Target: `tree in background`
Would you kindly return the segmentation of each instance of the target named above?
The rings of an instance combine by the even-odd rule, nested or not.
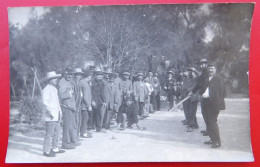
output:
[[[245,93],[248,91],[247,78],[246,73],[248,69],[249,39],[253,4],[186,4],[184,5],[139,5],[117,6],[87,6],[65,7],[46,7],[46,12],[40,16],[35,14],[35,8],[31,9],[30,18],[26,25],[22,27],[15,25],[10,22],[10,56],[11,94],[14,96],[27,95],[33,95],[34,79],[34,70],[37,70],[37,74],[41,79],[46,72],[53,70],[60,72],[68,66],[77,67],[83,67],[85,62],[92,61],[103,68],[109,67],[117,71],[129,70],[134,73],[137,71],[157,71],[160,69],[165,72],[165,60],[170,62],[169,67],[178,71],[189,65],[195,66],[199,59],[206,58],[216,63],[219,71],[226,79],[227,83],[240,92],[243,88]],[[239,77],[240,73],[244,77]]]

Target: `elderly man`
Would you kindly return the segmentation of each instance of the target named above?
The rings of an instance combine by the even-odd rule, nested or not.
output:
[[[121,101],[123,101],[126,95],[129,95],[133,93],[133,86],[131,81],[129,80],[130,74],[130,73],[126,71],[122,73],[123,78],[121,82]]]
[[[78,140],[76,118],[76,104],[75,91],[75,87],[73,79],[73,69],[69,67],[67,67],[63,78],[60,80],[59,85],[59,93],[63,114],[63,129],[62,148],[67,149],[73,149],[77,146],[81,145],[81,144]]]
[[[80,81],[83,75],[83,73],[81,69],[82,68],[75,68],[74,70],[74,74],[75,90],[75,94],[76,110],[76,118],[77,132],[77,136],[79,140],[80,129],[81,123],[81,111],[82,95],[82,90]]]
[[[58,92],[56,87],[58,82],[57,83],[57,78],[61,77],[62,76],[54,71],[51,72],[47,73],[46,80],[48,82],[47,86],[43,89],[42,96],[43,103],[44,109],[44,116],[46,127],[46,134],[44,138],[43,153],[44,156],[49,157],[54,157],[56,152],[57,153],[61,153],[65,152],[64,150],[60,150],[58,146],[61,131],[60,122],[62,115],[62,113],[59,101]]]
[[[146,85],[143,80],[143,73],[139,72],[141,73],[138,73],[138,80],[134,82],[133,87],[133,92],[135,100],[138,104],[139,109],[138,113],[141,119],[145,118],[144,117],[144,103],[146,99],[148,99],[149,94],[148,89]]]
[[[218,125],[217,120],[220,110],[224,110],[225,108],[225,103],[224,99],[225,95],[225,88],[223,80],[217,73],[216,75],[216,68],[213,64],[207,66],[209,67],[207,68],[209,77],[209,83],[206,88],[202,95],[202,107],[206,114],[207,123],[208,127],[207,128],[210,139],[210,140],[203,143],[208,144],[212,144],[211,146],[212,148],[216,148],[221,147],[221,143]]]
[[[90,133],[89,134],[87,130],[91,127],[89,127],[89,118],[93,115],[91,103],[92,97],[91,92],[91,88],[89,83],[90,83],[91,78],[88,76],[87,75],[85,70],[85,76],[84,78],[80,80],[80,82],[82,93],[81,118],[80,135],[83,138],[90,138],[92,137]],[[91,123],[90,123],[91,125],[93,124]],[[89,72],[88,74],[90,74]]]
[[[113,114],[118,112],[118,110],[120,103],[120,92],[118,86],[119,85],[116,85],[114,81],[116,77],[116,75],[114,74],[110,74],[109,77],[107,91],[108,99],[107,108],[104,119],[104,128],[106,129],[110,129],[110,123],[111,117]]]
[[[92,98],[92,106],[94,113],[94,120],[97,132],[101,132],[102,128],[103,121],[105,112],[106,112],[107,101],[105,91],[106,84],[104,80],[103,82],[103,72],[100,70],[96,70],[95,72],[95,76],[92,81],[91,84],[92,84],[91,88]]]

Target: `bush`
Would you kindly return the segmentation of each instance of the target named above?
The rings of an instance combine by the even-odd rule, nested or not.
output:
[[[42,119],[43,109],[43,105],[41,101],[41,97],[36,97],[32,100],[28,98],[25,98],[23,99],[19,109],[21,114],[20,113],[21,118],[21,122],[26,123],[35,127],[43,126],[42,125],[43,121]]]

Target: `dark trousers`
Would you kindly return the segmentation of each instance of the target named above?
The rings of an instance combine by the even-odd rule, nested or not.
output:
[[[212,108],[212,106],[210,104],[208,99],[203,99],[203,104],[204,110],[206,110],[207,129],[207,131],[211,140],[215,143],[221,144],[220,136],[219,131],[218,122],[217,124],[217,119],[219,114],[219,110],[217,109]]]
[[[153,91],[150,96],[150,103],[152,106],[152,110],[149,112],[154,112],[154,111],[156,108],[156,103],[155,94]]]
[[[160,104],[161,106],[160,99],[160,94],[158,92],[157,95],[155,97],[156,106],[156,110],[159,111],[160,109]]]
[[[198,127],[197,118],[196,119],[197,108],[198,102],[196,101],[191,101],[190,104],[190,111],[188,115],[189,115],[188,122],[190,126],[194,127]]]
[[[79,137],[80,130],[81,122],[81,111],[77,112],[76,113],[76,118],[75,116],[76,120],[75,118],[77,129],[77,136]]]
[[[206,103],[207,99],[202,99],[201,104],[201,111],[206,127],[206,131],[208,131],[208,125],[207,114],[207,108],[206,110],[207,101]]]
[[[62,141],[62,145],[72,144],[78,141],[77,132],[76,116],[76,112],[69,109],[63,107],[62,109],[63,113],[63,132]]]
[[[188,125],[195,127],[198,127],[196,115],[197,110],[197,106],[198,102],[196,101],[192,101],[189,99],[187,100],[184,102],[183,101],[183,106],[185,118],[188,122]]]
[[[111,128],[110,127],[110,122],[112,114],[112,110],[111,109],[107,109],[109,110],[106,110],[104,117],[104,120],[103,125],[104,123],[103,127],[107,129]]]
[[[94,110],[90,111],[88,111],[89,116],[88,114],[89,117],[88,120],[88,129],[94,129],[95,128],[94,115]]]
[[[188,121],[189,119],[190,105],[190,99],[189,99],[185,101],[184,100],[183,105],[184,115],[186,120]]]
[[[170,107],[171,110],[174,106],[174,95],[170,94],[168,94],[167,97]]]
[[[138,115],[141,117],[145,116],[144,115],[144,102],[139,102],[138,107]]]
[[[86,110],[82,110],[81,113],[81,122],[80,131],[80,135],[83,135],[87,133],[88,126],[89,116],[89,112]]]
[[[96,131],[100,131],[102,128],[104,117],[106,111],[106,107],[105,106],[101,106],[95,109],[94,110],[94,120],[96,128]]]

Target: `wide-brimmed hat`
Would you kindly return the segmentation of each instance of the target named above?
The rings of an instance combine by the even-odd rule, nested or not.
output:
[[[47,73],[45,78],[42,80],[47,81],[49,81],[47,80],[58,78],[62,76],[61,74],[56,74],[56,72],[54,71],[49,72]]]
[[[75,74],[84,74],[81,68],[75,68],[74,71]]]
[[[200,59],[199,63],[208,63],[208,60],[204,58]]]
[[[123,72],[122,75],[126,75],[130,76],[130,73],[128,72]]]

